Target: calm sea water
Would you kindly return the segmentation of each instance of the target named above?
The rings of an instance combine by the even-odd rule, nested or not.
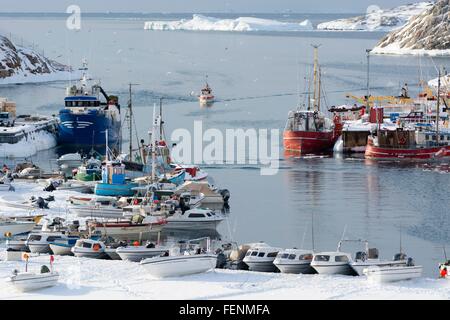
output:
[[[67,31],[63,15],[45,15],[1,14],[0,32],[13,38],[15,42],[33,46],[51,58],[78,66],[83,58],[88,58],[92,75],[103,80],[102,84],[108,92],[119,94],[123,107],[127,101],[127,83],[139,83],[134,89],[136,123],[140,137],[146,137],[151,121],[153,104],[164,96],[164,115],[168,136],[176,128],[192,129],[194,120],[202,120],[204,128],[283,129],[288,111],[298,105],[298,93],[305,90],[304,80],[312,61],[312,44],[320,44],[320,60],[323,67],[327,106],[346,103],[345,92],[363,94],[366,81],[366,67],[365,48],[372,48],[383,34],[358,32],[240,33],[202,32],[159,32],[142,30],[145,19],[180,19],[188,16],[170,15],[94,15],[83,18],[81,32]],[[399,250],[401,234],[403,249],[426,267],[427,276],[436,276],[438,262],[443,259],[442,245],[450,243],[449,203],[448,190],[450,186],[448,174],[423,170],[421,166],[370,162],[359,157],[345,158],[338,157],[295,159],[284,159],[281,151],[281,168],[276,176],[261,176],[258,165],[205,166],[218,185],[232,191],[230,219],[219,230],[221,235],[242,242],[265,241],[275,246],[288,247],[311,247],[311,221],[314,219],[315,249],[332,251],[346,229],[346,237],[368,239],[372,245],[379,248],[382,256],[388,258]],[[436,65],[450,66],[450,59],[376,56],[371,59],[371,84],[374,94],[397,94],[405,81],[413,91],[421,76],[426,79],[436,77]],[[24,85],[0,87],[0,95],[16,101],[21,113],[56,114],[62,103],[67,83]],[[201,108],[190,93],[202,87],[206,73],[219,101],[209,108]],[[272,15],[263,17],[289,21],[309,18],[315,23],[341,17],[320,15]],[[57,158],[57,149],[43,152],[33,157],[38,164],[49,168],[49,160]]]

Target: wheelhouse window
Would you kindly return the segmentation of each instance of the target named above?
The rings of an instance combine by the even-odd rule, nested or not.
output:
[[[314,257],[314,261],[321,261],[326,262],[330,260],[330,256],[328,255],[317,255]]]
[[[335,258],[335,262],[348,262],[349,260],[347,256],[336,256]]]
[[[260,252],[258,255],[258,257],[264,257],[265,253],[264,252]]]
[[[40,236],[42,235],[30,235],[28,239],[30,241],[40,241],[42,237]]]
[[[251,253],[251,251],[247,251],[246,256],[249,256]]]
[[[296,257],[296,255],[294,254],[290,254],[288,258],[290,260],[294,260]]]
[[[82,247],[85,248],[91,248],[92,246],[92,244],[87,242],[83,242]]]
[[[51,236],[47,238],[48,243],[49,242],[52,242],[56,240],[61,239],[61,237],[59,236]]]
[[[189,218],[204,218],[205,216],[204,214],[196,213],[191,213],[189,216]]]
[[[257,256],[258,252],[256,251],[255,251],[251,253],[251,256]]]
[[[304,254],[299,256],[299,260],[304,260],[311,261],[313,257],[313,255],[311,254]]]
[[[270,252],[272,253],[268,253],[267,256],[267,257],[271,258],[269,257],[276,257],[278,253],[279,252]]]
[[[289,254],[285,253],[281,255],[281,258],[286,259],[288,258]]]

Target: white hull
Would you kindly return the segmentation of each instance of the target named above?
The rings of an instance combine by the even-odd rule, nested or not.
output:
[[[69,208],[69,212],[73,214],[75,214],[79,217],[88,217],[109,218],[122,218],[123,216],[123,211],[122,209],[110,208],[102,208],[83,206],[73,206]]]
[[[16,251],[24,251],[28,250],[28,248],[25,240],[7,240],[6,245],[7,249],[10,249]]]
[[[213,230],[217,229],[218,225],[224,220],[210,221],[212,220],[206,221],[185,221],[188,219],[177,220],[169,218],[167,218],[167,223],[168,224],[164,225],[163,229],[177,229],[200,230]]]
[[[353,275],[354,273],[353,269],[352,269],[348,263],[346,264],[338,264],[328,265],[324,264],[316,265],[310,265],[320,274],[335,275],[339,274],[340,275]]]
[[[49,244],[49,246],[54,255],[73,255],[73,252],[72,254],[71,249],[72,247],[60,245],[54,244]]]
[[[121,260],[121,257],[117,254],[116,249],[108,248],[106,249],[105,250],[105,254],[112,260]]]
[[[284,263],[282,262],[278,263],[274,262],[275,266],[283,273],[294,274],[308,274],[315,273],[314,269],[310,266],[310,263]]]
[[[141,261],[141,265],[153,276],[159,278],[174,277],[203,273],[215,268],[217,261],[217,256],[209,254],[201,254],[203,255],[173,256],[152,258]]]
[[[120,240],[129,240],[127,241],[136,240],[149,240],[153,234],[160,232],[162,230],[162,226],[158,225],[154,226],[147,225],[149,226],[127,227],[96,227],[95,230],[100,231],[103,236],[110,236],[115,239]]]
[[[27,245],[31,253],[36,253],[41,254],[50,253],[50,247],[48,242],[36,242],[32,241],[34,242],[28,242]]]
[[[15,235],[25,234],[31,232],[35,226],[35,222],[13,222],[9,223],[0,223],[0,238],[4,238],[6,233],[10,233],[14,236]]]
[[[370,261],[360,262],[353,262],[351,265],[352,269],[360,276],[364,276],[364,269],[371,267],[381,267],[397,265],[400,266],[406,266],[406,261],[372,261],[368,260]]]
[[[134,262],[139,262],[142,260],[158,256],[169,250],[168,248],[156,248],[134,247],[121,247],[123,248],[118,248],[116,251],[122,260],[128,260]]]
[[[0,184],[0,192],[7,191],[9,191],[11,189],[11,185],[9,184]]]
[[[56,271],[52,273],[37,274],[27,273],[19,273],[18,275],[10,277],[10,282],[14,287],[20,291],[25,292],[54,286],[58,283],[59,275]]]
[[[98,251],[93,251],[92,249],[88,249],[84,250],[81,248],[74,247],[72,248],[72,252],[76,257],[85,258],[98,259],[102,259],[106,257],[106,252],[105,254],[104,250]]]
[[[415,278],[421,277],[423,269],[423,266],[405,266],[401,267],[371,267],[364,270],[364,272],[367,276],[370,281],[379,282],[393,282],[398,281],[409,280]]]

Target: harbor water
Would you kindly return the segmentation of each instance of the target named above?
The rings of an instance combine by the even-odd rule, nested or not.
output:
[[[101,82],[108,93],[119,95],[123,116],[128,98],[127,83],[139,84],[133,88],[134,112],[139,136],[148,140],[148,131],[151,126],[153,106],[163,96],[163,113],[168,139],[175,128],[186,128],[192,132],[194,121],[201,120],[204,129],[278,129],[282,132],[288,112],[305,99],[298,94],[305,91],[305,78],[310,72],[313,52],[311,45],[320,45],[319,58],[322,66],[326,105],[331,106],[354,102],[345,98],[346,93],[365,94],[366,80],[366,62],[365,49],[373,47],[384,33],[352,32],[322,32],[318,31],[261,33],[219,32],[148,31],[143,29],[145,20],[162,18],[110,14],[84,17],[79,32],[67,30],[64,15],[50,15],[43,19],[32,15],[2,14],[0,29],[3,34],[9,34],[18,45],[22,39],[52,59],[78,66],[84,57],[88,60],[91,74]],[[228,220],[221,225],[219,232],[221,236],[241,243],[261,241],[280,247],[311,247],[311,233],[314,229],[314,246],[316,250],[334,250],[344,231],[346,238],[368,239],[371,246],[379,247],[381,258],[390,258],[401,249],[425,267],[425,276],[436,277],[439,262],[443,260],[443,245],[450,245],[449,198],[447,193],[450,186],[450,174],[427,169],[421,164],[406,165],[392,162],[375,162],[364,160],[362,155],[286,158],[280,146],[280,169],[276,175],[262,176],[258,164],[204,165],[219,188],[228,188],[231,193],[231,212]],[[436,66],[450,66],[450,59],[384,56],[373,56],[371,60],[370,81],[373,94],[398,95],[403,84],[407,82],[412,95],[418,94],[418,80],[436,78]],[[71,79],[66,82],[4,86],[0,88],[0,95],[17,102],[18,113],[56,114],[63,105],[65,89]],[[198,92],[204,84],[205,74],[218,100],[210,107],[200,107],[192,92]],[[57,148],[36,154],[32,159],[40,166],[50,169],[59,152]],[[309,17],[315,23],[336,18],[322,15],[280,17],[270,17],[279,20],[302,20]],[[164,17],[176,20],[181,17]]]

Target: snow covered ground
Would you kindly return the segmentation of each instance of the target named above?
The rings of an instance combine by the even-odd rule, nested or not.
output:
[[[299,23],[290,23],[273,20],[248,17],[240,17],[236,19],[219,19],[198,14],[194,14],[192,19],[190,20],[183,19],[175,21],[149,21],[145,23],[144,29],[149,30],[177,30],[200,31],[233,31],[237,32],[260,31],[278,31],[293,32],[298,31],[313,30],[313,27],[309,19]]]
[[[0,144],[0,157],[7,158],[12,158],[27,157],[31,156],[35,154],[39,151],[46,150],[55,147],[57,143],[55,136],[48,132],[44,131],[29,133],[27,137],[22,139],[17,143],[13,144],[9,144],[5,143]]]
[[[423,49],[415,49],[401,48],[399,43],[393,43],[385,47],[381,47],[377,46],[372,51],[373,54],[399,55],[416,55],[436,57],[443,56],[450,56],[450,49],[439,50],[437,49],[433,50]]]
[[[423,278],[389,284],[371,283],[364,277],[314,275],[295,275],[226,270],[215,270],[207,273],[177,278],[159,279],[154,278],[138,263],[123,261],[99,260],[83,258],[56,256],[54,267],[61,275],[57,286],[30,293],[22,293],[15,290],[7,281],[13,269],[24,270],[25,262],[4,262],[5,255],[4,246],[0,251],[0,299],[162,299],[331,299],[450,299],[450,283],[446,280]],[[15,182],[16,192],[3,192],[0,200],[26,200],[33,196],[43,196],[49,194],[42,191],[42,185],[33,183]],[[66,199],[76,192],[53,191],[56,201],[50,203],[50,210],[43,211],[50,217],[59,216],[70,220],[77,217],[66,215]],[[38,271],[41,265],[49,263],[49,255],[31,255],[29,266],[29,271]],[[0,205],[0,214],[23,215],[23,210],[14,210]]]
[[[432,6],[432,2],[422,2],[418,3],[404,5],[390,9],[383,9],[373,6],[369,7],[365,16],[361,16],[344,19],[340,19],[322,23],[317,26],[317,29],[321,30],[360,31],[391,31],[403,27],[412,17],[421,13]]]
[[[153,299],[265,299],[395,299],[450,299],[450,281],[425,278],[389,284],[370,283],[365,277],[314,275],[295,275],[225,270],[215,270],[207,273],[177,278],[155,279],[138,263],[122,261],[99,260],[83,258],[55,256],[54,268],[61,274],[58,286],[29,293],[20,293],[7,283],[7,279],[13,269],[24,270],[25,262],[0,262],[0,299]],[[48,255],[30,258],[29,270],[38,271],[41,265],[50,263]],[[0,257],[5,255],[1,252]]]

